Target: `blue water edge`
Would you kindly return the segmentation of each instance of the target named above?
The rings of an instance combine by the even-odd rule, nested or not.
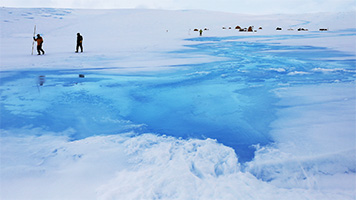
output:
[[[1,97],[1,130],[8,130],[25,128],[30,129],[40,128],[55,134],[68,134],[72,140],[76,140],[96,135],[103,135],[133,132],[138,134],[149,133],[185,138],[212,138],[225,145],[234,148],[241,163],[253,159],[256,144],[265,145],[273,142],[269,134],[271,121],[276,120],[277,103],[279,99],[273,91],[277,88],[330,83],[351,82],[355,81],[355,60],[345,59],[334,60],[330,58],[351,56],[334,50],[309,46],[285,46],[266,43],[256,43],[233,41],[231,37],[219,38],[200,37],[189,40],[202,42],[182,51],[170,53],[176,56],[184,56],[194,54],[202,54],[228,58],[223,61],[175,66],[170,70],[159,72],[148,72],[135,74],[111,73],[96,69],[2,71],[0,87]],[[78,77],[81,73],[85,77]]]

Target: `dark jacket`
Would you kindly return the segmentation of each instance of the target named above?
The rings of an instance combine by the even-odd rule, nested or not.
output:
[[[80,35],[77,35],[77,42],[78,44],[82,43],[83,39],[84,38]]]

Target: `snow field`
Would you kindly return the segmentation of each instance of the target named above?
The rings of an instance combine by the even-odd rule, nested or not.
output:
[[[2,199],[215,199],[356,199],[355,165],[355,98],[355,22],[354,13],[255,16],[201,11],[29,9],[1,8],[1,62],[1,80],[0,195]],[[30,56],[34,23],[44,39],[45,56]],[[264,27],[255,33],[243,33],[221,28],[235,25]],[[84,35],[84,54],[74,54],[77,31]],[[192,29],[209,27],[200,38]],[[39,88],[37,78],[45,74],[45,84]],[[302,27],[309,28],[309,32],[286,31]],[[315,31],[325,27],[329,28],[328,32]],[[284,27],[282,31],[275,31],[276,26]],[[77,74],[85,74],[85,78],[79,78]]]

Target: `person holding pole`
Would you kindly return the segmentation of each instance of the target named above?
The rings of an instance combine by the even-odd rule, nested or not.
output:
[[[37,43],[37,47],[38,55],[41,55],[41,51],[43,55],[44,54],[45,54],[44,50],[42,49],[43,39],[40,35],[41,34],[37,34],[37,38],[33,37],[34,41],[38,42]]]

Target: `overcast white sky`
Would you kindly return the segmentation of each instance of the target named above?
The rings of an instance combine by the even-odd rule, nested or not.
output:
[[[1,7],[40,7],[63,8],[139,8],[162,9],[176,10],[197,9],[221,11],[239,13],[301,13],[312,12],[349,11],[351,10],[356,11],[356,0],[0,0],[1,4]]]

